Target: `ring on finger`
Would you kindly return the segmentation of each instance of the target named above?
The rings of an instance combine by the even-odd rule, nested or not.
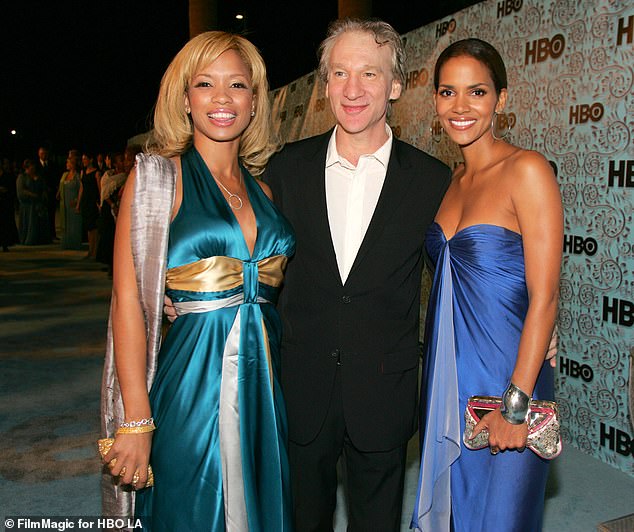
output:
[[[137,469],[134,474],[132,480],[132,484],[135,485],[138,483],[140,476],[138,469]]]
[[[126,466],[123,466],[119,474],[120,477],[125,475],[127,468],[126,470]]]
[[[117,458],[114,458],[108,462],[108,466],[110,469],[114,468],[117,462]]]

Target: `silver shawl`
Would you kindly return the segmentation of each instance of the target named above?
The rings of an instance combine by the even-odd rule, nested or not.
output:
[[[163,301],[166,267],[169,223],[175,194],[176,168],[172,161],[156,155],[138,154],[136,160],[136,178],[134,182],[134,193],[131,208],[131,244],[139,297],[145,320],[147,368],[146,379],[148,392],[155,376],[157,355],[160,345]],[[112,327],[112,307],[108,322],[106,351],[101,393],[101,437],[113,437],[118,426],[124,419],[124,409],[115,366]],[[134,512],[134,491],[116,484],[106,468],[102,475],[102,513],[108,517],[131,517]]]

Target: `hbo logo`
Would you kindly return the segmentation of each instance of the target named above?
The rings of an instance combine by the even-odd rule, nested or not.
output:
[[[570,107],[569,118],[569,124],[575,124],[585,123],[591,120],[594,122],[598,122],[604,116],[604,108],[602,104],[598,102],[591,105],[585,104],[574,105]]]
[[[598,249],[597,241],[591,237],[585,238],[574,235],[564,235],[563,251],[566,252],[578,255],[584,253],[589,256],[595,255]]]
[[[517,12],[521,9],[523,4],[523,0],[504,0],[499,2],[497,6],[497,19],[508,15],[513,12]]]
[[[542,62],[550,57],[555,59],[561,56],[565,48],[565,37],[561,34],[557,34],[551,39],[543,38],[530,42],[526,42],[525,59],[525,64]]]
[[[628,434],[611,426],[607,426],[602,421],[600,424],[600,445],[604,447],[608,446],[610,450],[615,451],[619,454],[627,457],[630,455],[634,458],[634,439]]]
[[[593,371],[591,367],[585,364],[580,364],[574,360],[560,357],[560,373],[562,373],[573,378],[581,378],[584,382],[588,383],[593,380]]]
[[[452,18],[451,20],[443,22],[437,25],[436,30],[436,37],[437,39],[441,37],[447,33],[447,32],[452,33],[456,30],[456,20]]]

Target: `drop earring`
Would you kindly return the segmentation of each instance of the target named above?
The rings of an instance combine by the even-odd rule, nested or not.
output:
[[[510,122],[506,113],[500,113],[494,112],[491,122],[491,131],[492,135],[495,140],[505,140],[510,133],[511,127]],[[496,128],[498,121],[498,117],[502,117],[503,123],[506,123],[506,129],[502,135],[503,136],[496,136]]]

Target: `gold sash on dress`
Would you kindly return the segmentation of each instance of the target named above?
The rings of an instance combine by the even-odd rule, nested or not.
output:
[[[230,257],[222,256],[216,256],[168,269],[166,276],[166,288],[173,290],[179,290],[199,292],[220,292],[233,289],[244,284],[243,265],[244,261]],[[279,287],[283,280],[283,276],[288,258],[283,255],[277,255],[257,261],[258,275],[258,282],[274,287]]]

